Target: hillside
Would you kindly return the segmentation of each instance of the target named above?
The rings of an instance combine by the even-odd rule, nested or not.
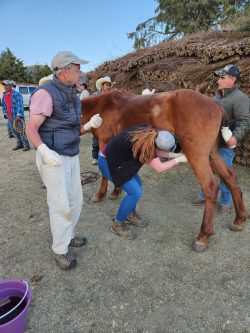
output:
[[[211,96],[216,91],[216,80],[213,75],[213,71],[223,67],[228,64],[233,63],[237,63],[240,69],[242,75],[240,88],[250,96],[250,84],[249,80],[250,68],[250,33],[243,33],[223,30],[200,35],[192,35],[179,41],[164,42],[156,46],[135,51],[113,61],[106,62],[100,66],[93,72],[89,73],[90,86],[94,87],[94,83],[96,79],[102,76],[109,75],[116,83],[115,87],[119,89],[124,89],[139,94],[145,88],[154,88],[158,92],[168,91],[183,88],[189,88]],[[236,160],[238,163],[250,165],[250,129],[237,148]]]

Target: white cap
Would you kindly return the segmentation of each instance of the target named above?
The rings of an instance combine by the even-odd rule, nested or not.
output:
[[[170,132],[166,131],[159,131],[159,132],[156,138],[155,142],[158,148],[163,150],[170,151],[175,145],[175,139],[173,135]]]
[[[142,91],[142,95],[154,94],[155,93],[155,89],[150,90],[150,89],[147,88]]]
[[[90,63],[88,61],[78,58],[76,55],[69,51],[60,51],[54,56],[51,62],[51,66],[54,71],[56,71],[65,67],[71,64],[76,64],[78,65]]]
[[[8,86],[12,86],[12,81],[10,80],[3,80],[2,83],[3,85]]]
[[[42,84],[47,82],[53,79],[53,74],[51,74],[45,77],[42,77],[39,81],[39,86],[42,85]]]

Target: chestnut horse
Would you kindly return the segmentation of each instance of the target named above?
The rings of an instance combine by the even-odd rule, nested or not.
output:
[[[115,90],[98,96],[82,100],[82,123],[85,124],[95,114],[99,113],[103,120],[102,124],[99,128],[91,130],[97,138],[101,147],[106,143],[114,136],[125,129],[138,124],[149,124],[160,130],[165,130],[169,131],[175,135],[195,174],[198,179],[205,196],[205,206],[202,224],[197,238],[193,245],[193,249],[198,252],[204,251],[208,245],[208,237],[214,234],[213,225],[213,219],[215,211],[215,205],[218,192],[219,186],[215,178],[214,173],[218,175],[230,189],[232,193],[236,216],[229,229],[236,231],[241,231],[244,227],[244,222],[249,216],[244,205],[241,191],[238,185],[235,173],[229,168],[225,164],[218,151],[218,142],[221,126],[226,118],[224,110],[214,101],[209,97],[188,89],[182,89],[174,91],[150,95],[135,95],[128,92]],[[102,183],[98,193],[95,196],[95,201],[100,201],[107,191],[107,179],[102,178]]]

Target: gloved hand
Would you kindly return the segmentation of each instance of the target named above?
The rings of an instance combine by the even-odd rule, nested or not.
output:
[[[182,153],[177,153],[169,152],[169,158],[174,158],[179,157],[183,155]]]
[[[233,134],[232,133],[230,129],[228,128],[230,127],[222,127],[221,132],[223,138],[226,143],[229,141]],[[235,148],[236,145],[232,145],[234,146],[230,146],[230,148]]]
[[[102,119],[99,114],[97,114],[93,116],[92,117],[89,122],[85,123],[83,127],[85,131],[90,130],[93,126],[93,128],[97,128],[101,126],[102,122]]]
[[[53,167],[57,167],[61,166],[59,158],[59,154],[54,151],[50,149],[49,149],[47,145],[43,143],[44,144],[39,145],[37,149],[41,155],[43,163],[46,165]]]
[[[4,115],[4,118],[7,119],[8,119],[7,115]]]
[[[178,164],[182,162],[187,162],[187,159],[185,155],[183,153],[181,156],[177,157],[174,159],[176,162],[176,164]]]

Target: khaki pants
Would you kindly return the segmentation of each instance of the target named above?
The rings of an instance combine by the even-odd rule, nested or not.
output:
[[[74,230],[80,216],[83,202],[83,198],[80,174],[80,169],[79,156],[70,157],[68,156],[60,155],[60,159],[61,167],[51,167],[44,164],[38,151],[36,153],[36,164],[42,179],[47,189],[47,202],[49,209],[51,231],[53,239],[52,249],[55,254],[66,254],[68,251],[68,245],[75,235]]]

